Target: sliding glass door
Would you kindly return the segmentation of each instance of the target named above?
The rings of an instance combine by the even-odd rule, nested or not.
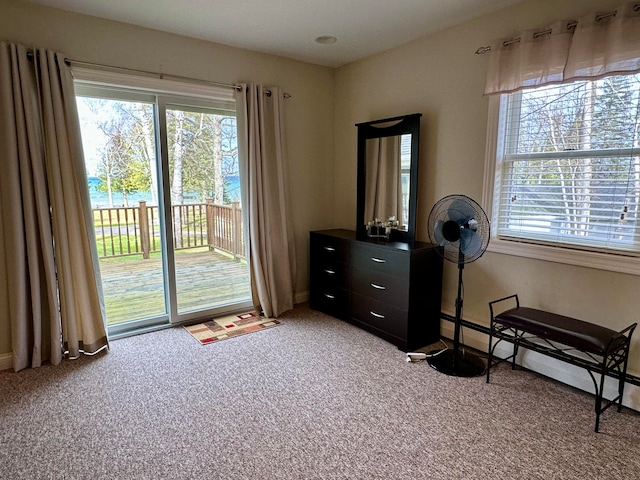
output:
[[[232,103],[190,97],[184,98],[78,82],[76,87],[86,164],[108,326],[111,334],[193,319],[250,305],[249,278],[244,246],[237,152],[235,115]]]
[[[245,252],[242,228],[242,214],[240,204],[240,189],[237,152],[237,135],[235,116],[222,110],[197,108],[192,106],[167,105],[164,109],[166,121],[169,166],[170,206],[173,240],[173,262],[175,266],[176,306],[178,315],[215,307],[250,297],[248,269],[244,260]]]

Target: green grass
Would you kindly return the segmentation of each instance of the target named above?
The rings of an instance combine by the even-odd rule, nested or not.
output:
[[[97,234],[96,243],[98,254],[101,259],[122,257],[136,259],[142,259],[141,246],[139,246],[140,238],[131,235],[127,236],[122,236],[120,241],[118,237],[114,237],[112,246],[111,237],[103,237]],[[196,247],[190,247],[176,250],[176,254],[186,251],[192,251],[203,252],[209,249],[208,245],[201,245]],[[150,259],[160,252],[152,250],[150,253]],[[160,241],[156,240],[156,248],[160,247]],[[187,240],[185,236],[183,244],[187,246]],[[191,239],[192,245],[195,239]],[[122,242],[122,249],[119,243]],[[138,244],[135,243],[137,239]]]
[[[103,236],[100,234],[96,234],[96,245],[99,257],[111,257],[117,255],[129,254],[128,250],[130,249],[132,253],[137,253],[140,249],[139,244],[140,238],[133,235],[115,237]]]
[[[93,210],[94,227],[98,228],[113,226],[111,227],[117,226],[136,225],[138,217],[137,207],[126,207],[124,208],[120,208]],[[100,215],[101,211],[103,216],[103,221],[100,220]],[[127,215],[125,218],[125,210]],[[102,223],[105,221],[109,223]]]

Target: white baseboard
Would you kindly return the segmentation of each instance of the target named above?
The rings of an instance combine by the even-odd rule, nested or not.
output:
[[[14,368],[13,367],[13,360],[12,353],[8,353],[6,354],[1,354],[0,357],[0,370],[5,370]]]
[[[595,388],[592,380],[586,369],[522,348],[518,355],[518,364],[530,370],[595,395]],[[488,337],[483,333],[463,328],[464,336],[464,344],[480,351],[486,352],[488,347]],[[625,386],[622,404],[627,407],[640,412],[640,387],[627,383]],[[611,399],[617,397],[617,380],[608,376],[605,380],[604,399]],[[501,358],[505,358],[513,353],[513,345],[503,341],[496,347],[495,354]],[[448,321],[441,321],[441,332],[444,337],[453,338],[453,324]],[[599,381],[599,375],[596,375],[596,380]]]

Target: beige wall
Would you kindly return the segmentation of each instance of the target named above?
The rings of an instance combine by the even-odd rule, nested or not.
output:
[[[27,45],[46,47],[63,52],[71,59],[160,72],[225,83],[252,82],[279,86],[292,95],[286,102],[287,147],[293,204],[291,213],[295,230],[298,270],[296,291],[303,294],[308,290],[308,230],[331,227],[331,209],[327,207],[327,200],[332,198],[333,160],[334,69],[326,68],[160,32],[14,1],[0,0],[0,40],[7,40]],[[3,260],[0,264],[0,356],[10,351],[9,331],[5,297]]]
[[[422,113],[418,211],[418,239],[427,241],[427,217],[432,206],[442,196],[460,192],[482,201],[488,101],[482,94],[488,57],[474,54],[475,50],[499,38],[508,38],[525,29],[542,27],[559,18],[576,19],[589,12],[614,10],[619,0],[530,0],[456,27],[338,69],[336,76],[335,158],[335,216],[339,226],[353,228],[355,221],[355,179],[356,131],[354,123],[416,112]],[[464,317],[487,326],[489,321],[488,301],[517,292],[527,304],[560,312],[619,329],[640,319],[640,277],[491,253],[487,254],[464,270],[465,296]],[[453,314],[457,287],[457,269],[448,263],[445,268],[445,289],[443,297],[443,310]],[[630,371],[640,375],[640,331],[635,334]],[[486,337],[477,336],[476,343],[484,348]],[[443,322],[443,328],[450,328],[449,322]],[[473,332],[467,332],[467,337],[474,337]]]

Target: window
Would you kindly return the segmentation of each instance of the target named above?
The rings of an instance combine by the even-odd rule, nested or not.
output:
[[[549,248],[553,248],[557,260],[583,264],[575,258],[599,258],[594,266],[611,265],[611,257],[640,257],[640,226],[638,222],[640,195],[640,74],[612,76],[593,81],[584,81],[541,87],[502,95],[493,107],[497,112],[498,128],[489,154],[495,161],[493,192],[492,223],[495,250],[548,259]]]

